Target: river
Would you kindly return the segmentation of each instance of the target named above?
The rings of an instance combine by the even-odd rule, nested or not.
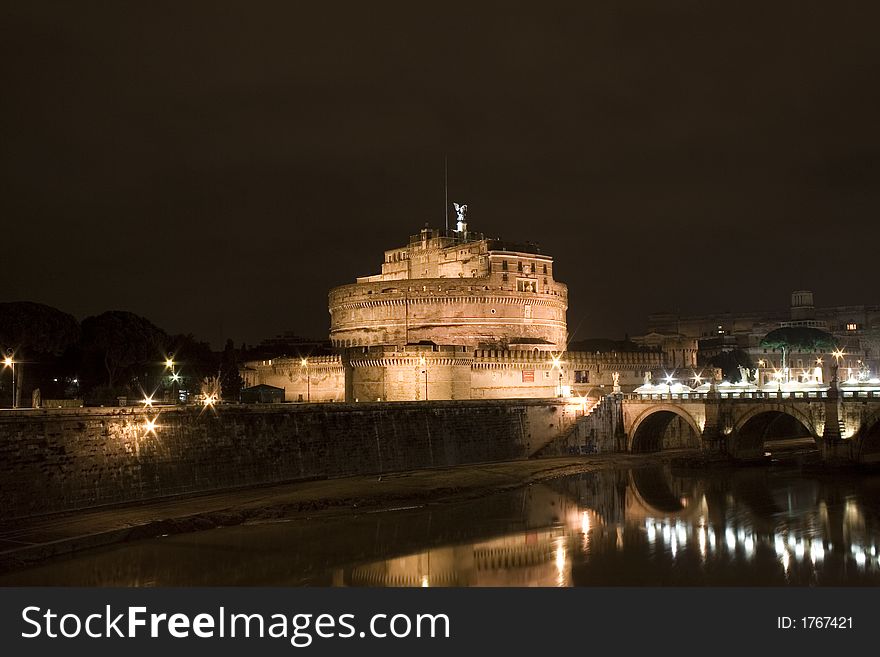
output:
[[[567,476],[465,502],[397,508],[308,519],[256,523],[138,541],[80,553],[0,577],[0,585],[165,586],[229,585],[338,586],[533,586],[874,585],[880,584],[880,475],[810,473],[793,466],[726,468],[711,471],[680,469],[667,465],[632,468],[620,467]]]

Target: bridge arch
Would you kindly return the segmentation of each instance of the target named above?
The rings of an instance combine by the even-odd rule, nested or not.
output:
[[[702,432],[701,427],[693,417],[681,407],[670,404],[660,404],[650,407],[636,417],[629,432],[628,443],[627,447],[629,451],[640,452],[660,451],[665,448],[686,447],[700,447]]]
[[[866,417],[858,434],[857,461],[863,463],[880,463],[880,410]]]
[[[761,458],[765,452],[765,444],[769,441],[790,441],[811,439],[817,449],[819,439],[811,417],[793,406],[780,404],[775,404],[769,407],[759,407],[751,409],[738,418],[734,425],[728,449],[730,454],[736,458]]]

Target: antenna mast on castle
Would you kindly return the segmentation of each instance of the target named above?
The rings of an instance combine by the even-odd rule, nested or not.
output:
[[[444,155],[444,211],[445,229],[448,234],[448,225],[448,159],[446,155]]]

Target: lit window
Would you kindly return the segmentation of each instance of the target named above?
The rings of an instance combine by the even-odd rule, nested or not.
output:
[[[846,330],[850,331],[854,331],[858,329],[858,325],[855,323],[847,323],[846,326]]]

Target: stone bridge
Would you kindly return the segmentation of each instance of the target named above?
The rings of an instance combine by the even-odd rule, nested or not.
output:
[[[813,439],[825,460],[864,463],[880,463],[880,391],[841,391],[833,387],[827,390],[811,392],[758,392],[727,393],[721,392],[641,395],[637,394],[616,395],[620,402],[622,413],[617,440],[618,446],[629,451],[648,451],[684,447],[698,447],[711,451],[719,451],[741,459],[757,458],[763,456],[766,442],[787,439]]]

